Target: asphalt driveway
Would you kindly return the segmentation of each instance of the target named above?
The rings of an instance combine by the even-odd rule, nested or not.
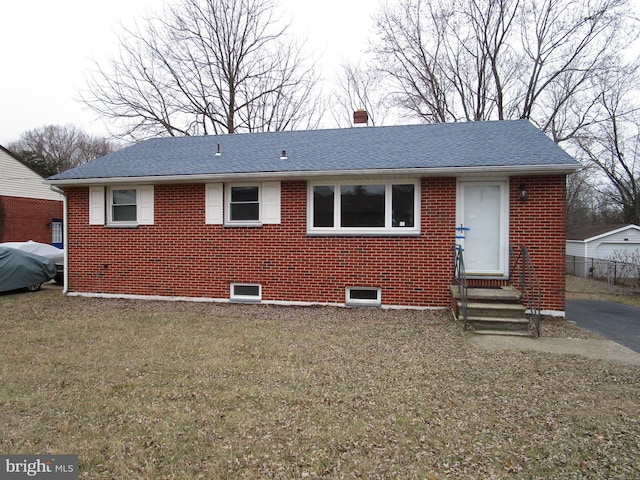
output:
[[[580,327],[601,335],[635,351],[640,353],[640,308],[609,302],[589,300],[566,299],[566,320],[574,321]]]

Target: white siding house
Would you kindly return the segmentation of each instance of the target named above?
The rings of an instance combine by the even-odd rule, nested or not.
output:
[[[10,152],[0,145],[0,196],[4,196],[28,198],[62,201],[63,197],[61,193],[53,191],[49,186],[44,184],[44,179],[39,175],[14,157]]]
[[[592,263],[588,259],[615,259],[620,261],[626,258],[630,258],[634,255],[640,255],[640,226],[631,224],[615,225],[595,226],[573,231],[567,233],[566,252],[568,265],[573,262],[575,274],[581,276],[589,276]]]
[[[40,175],[26,166],[8,150],[0,145],[0,242],[31,240],[44,243],[50,243],[61,248],[63,244],[62,232],[63,196],[60,192],[51,189]]]

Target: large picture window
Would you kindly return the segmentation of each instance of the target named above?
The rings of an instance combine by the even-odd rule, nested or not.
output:
[[[341,185],[340,190],[340,226],[349,228],[352,227],[375,227],[379,228],[385,226],[385,185],[381,184],[375,184],[373,185]]]
[[[419,208],[418,182],[401,182],[355,183],[351,182],[331,183],[323,183],[310,184],[308,197],[310,201],[308,231],[317,233],[413,234],[419,232],[418,216]]]

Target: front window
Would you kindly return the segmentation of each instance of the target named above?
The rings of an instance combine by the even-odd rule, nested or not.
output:
[[[136,189],[111,189],[110,203],[111,223],[135,223],[137,220],[137,194]]]
[[[385,227],[385,185],[376,184],[374,185],[342,185],[340,189],[340,199],[341,207],[340,209],[341,227]]]
[[[345,183],[322,183],[310,185],[309,231],[315,233],[328,233],[413,234],[419,232],[419,226],[415,215],[419,210],[419,188],[417,183],[404,182],[400,183],[389,182],[383,183]]]
[[[313,189],[313,227],[334,227],[334,186],[315,186]]]
[[[415,200],[415,185],[411,184],[394,184],[392,187],[392,227],[414,227],[414,222],[415,208],[414,204]]]

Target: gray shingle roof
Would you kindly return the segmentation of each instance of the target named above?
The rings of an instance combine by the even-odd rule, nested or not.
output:
[[[571,169],[578,166],[577,162],[528,121],[524,120],[376,127],[238,134],[191,137],[172,137],[147,140],[49,178],[50,183],[69,183],[73,180],[138,177],[160,177],[276,173],[294,173],[317,172],[434,169],[458,169],[468,167],[484,167],[491,169],[522,167],[542,167]],[[286,151],[287,160],[280,160],[282,150]],[[219,144],[221,155],[215,156]]]
[[[567,232],[566,237],[567,240],[575,240],[584,241],[608,233],[628,227],[635,228],[640,228],[640,226],[632,224],[614,224],[610,225],[596,225],[585,227]]]

